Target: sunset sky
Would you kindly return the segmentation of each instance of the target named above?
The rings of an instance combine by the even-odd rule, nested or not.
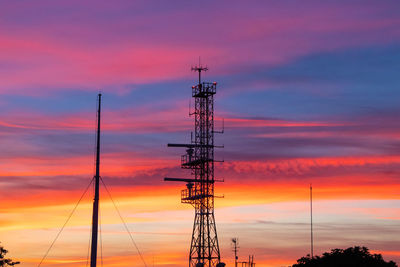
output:
[[[188,143],[195,122],[188,116],[192,85],[196,83],[196,74],[189,69],[200,61],[209,67],[204,80],[219,82],[215,99],[215,125],[220,130],[224,118],[225,134],[216,136],[216,143],[226,147],[216,151],[216,159],[226,161],[216,165],[216,178],[226,180],[216,184],[216,206],[215,216],[223,261],[230,267],[234,259],[230,241],[234,236],[240,239],[239,259],[244,260],[252,253],[258,266],[276,267],[287,266],[310,252],[309,185],[313,183],[315,255],[331,249],[362,245],[390,260],[400,261],[400,4],[399,0],[293,1],[284,0],[254,1],[30,1],[22,0],[0,2],[0,242],[23,267],[37,266],[94,174],[96,99],[98,91],[103,93],[101,174],[148,265],[161,267],[186,266],[194,216],[193,207],[179,203],[183,184],[162,182],[164,177],[187,177],[190,173],[180,169],[180,159],[183,149],[166,147],[166,143]],[[92,191],[85,196],[42,266],[86,266],[90,233]],[[104,266],[144,266],[106,192],[101,190],[102,251]]]

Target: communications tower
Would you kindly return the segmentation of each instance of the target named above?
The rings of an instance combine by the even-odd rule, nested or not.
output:
[[[226,265],[221,262],[220,252],[214,214],[214,186],[215,182],[214,173],[214,150],[217,146],[214,145],[214,127],[214,96],[216,93],[217,82],[202,82],[201,77],[202,72],[208,71],[208,67],[198,66],[192,67],[192,71],[198,72],[198,84],[192,87],[192,94],[195,104],[195,111],[189,115],[194,115],[195,123],[195,131],[190,144],[168,144],[168,147],[182,147],[186,148],[186,154],[181,156],[181,168],[191,170],[192,178],[164,178],[165,181],[171,181],[186,182],[186,189],[181,191],[181,202],[192,205],[195,209],[195,215],[189,257],[189,267],[222,267]]]

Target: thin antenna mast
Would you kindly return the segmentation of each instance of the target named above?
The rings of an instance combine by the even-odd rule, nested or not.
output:
[[[235,267],[237,267],[238,259],[237,253],[238,251],[238,238],[232,238],[233,249],[235,257]]]
[[[99,195],[100,173],[100,126],[101,104],[101,95],[99,92],[98,96],[98,100],[97,123],[96,156],[96,163],[95,186],[95,193],[93,205],[92,229],[91,250],[91,256],[90,267],[96,267],[97,261],[98,227],[99,200]]]
[[[311,229],[311,258],[313,258],[313,251],[314,253],[313,248],[313,215],[312,198],[312,184],[310,184],[310,217],[311,225],[310,223]]]

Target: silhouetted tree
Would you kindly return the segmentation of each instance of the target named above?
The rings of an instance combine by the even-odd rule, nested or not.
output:
[[[356,246],[355,247],[351,247],[344,250],[342,249],[333,249],[330,253],[326,252],[321,256],[316,256],[312,258],[308,255],[297,260],[297,264],[295,264],[291,267],[311,267],[309,266],[318,267],[383,267],[398,267],[396,263],[392,261],[388,262],[384,261],[381,254],[371,254],[368,249],[369,248]]]
[[[0,265],[1,267],[8,266],[12,266],[18,264],[20,264],[20,262],[13,262],[13,260],[11,259],[6,259],[5,256],[8,252],[3,246],[0,246]]]

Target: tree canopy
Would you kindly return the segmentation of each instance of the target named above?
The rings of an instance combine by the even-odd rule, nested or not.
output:
[[[11,259],[9,259],[5,258],[5,255],[9,252],[2,246],[0,246],[0,266],[3,267],[8,266],[12,266],[18,264],[20,264],[20,262],[15,262]]]
[[[392,261],[388,262],[384,261],[381,254],[371,254],[368,248],[364,247],[354,246],[356,247],[350,247],[346,249],[332,249],[331,252],[326,252],[321,256],[316,256],[312,258],[308,255],[297,260],[297,264],[295,264],[291,267],[311,267],[309,266],[318,267],[381,267],[398,267],[396,263]]]

